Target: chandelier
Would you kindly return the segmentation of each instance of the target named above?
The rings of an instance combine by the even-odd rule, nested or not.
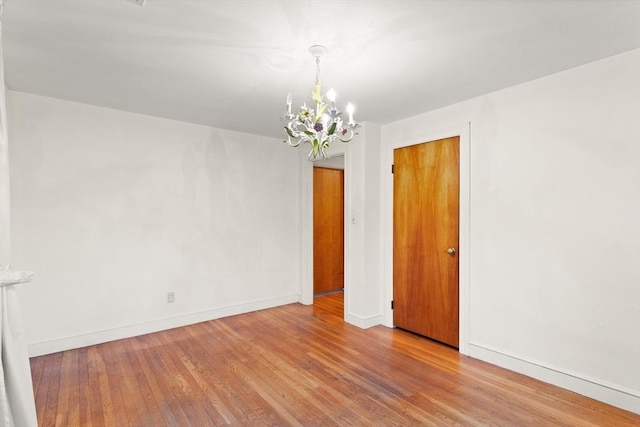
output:
[[[312,147],[308,155],[309,159],[328,158],[326,151],[332,143],[338,140],[344,143],[349,142],[356,135],[355,131],[360,125],[353,118],[354,106],[348,102],[346,109],[348,116],[348,121],[344,123],[341,111],[337,110],[335,102],[336,96],[335,90],[331,89],[323,96],[321,92],[321,82],[319,78],[320,70],[320,57],[328,52],[327,47],[320,45],[314,45],[309,48],[309,52],[315,57],[316,67],[316,84],[311,96],[315,107],[308,107],[305,102],[296,114],[292,114],[292,97],[290,92],[287,97],[287,111],[280,119],[288,123],[284,126],[287,138],[284,142],[294,147],[309,143]],[[325,97],[328,103],[324,103]]]

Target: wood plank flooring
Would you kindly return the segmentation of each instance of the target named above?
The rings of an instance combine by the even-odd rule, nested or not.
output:
[[[363,330],[343,322],[342,297],[341,293],[316,298],[314,306],[290,305],[216,320],[152,334],[34,358],[31,362],[39,426],[210,426],[225,425],[258,426],[264,425],[299,426],[640,426],[640,416],[500,368],[461,355],[455,350],[401,330],[379,327]]]

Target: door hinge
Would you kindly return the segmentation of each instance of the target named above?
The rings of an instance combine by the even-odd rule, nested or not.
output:
[[[394,164],[392,164],[391,167],[391,173],[394,174]]]
[[[394,309],[394,302],[392,299],[391,304],[391,309]]]

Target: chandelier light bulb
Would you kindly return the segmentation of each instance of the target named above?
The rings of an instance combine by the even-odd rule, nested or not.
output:
[[[349,118],[348,124],[352,125],[353,124],[355,123],[353,119],[353,114],[355,109],[352,103],[349,102],[347,105],[347,111]]]
[[[329,99],[330,103],[330,108],[331,110],[335,110],[336,106],[335,105],[336,94],[334,90],[332,89],[331,89],[327,92],[326,97]]]

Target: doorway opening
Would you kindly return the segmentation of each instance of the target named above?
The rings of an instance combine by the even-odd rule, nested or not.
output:
[[[345,228],[344,219],[345,215],[344,154],[330,158],[315,161],[313,165],[313,251],[312,255],[313,263],[313,298],[344,292],[344,272],[345,268],[344,245]]]

